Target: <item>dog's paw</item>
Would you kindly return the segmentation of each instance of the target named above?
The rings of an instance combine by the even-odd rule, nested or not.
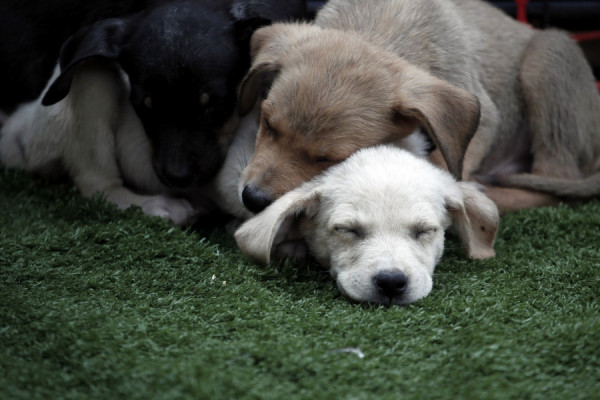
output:
[[[176,225],[182,226],[186,225],[190,225],[194,223],[197,217],[198,213],[187,200],[179,198],[175,198],[164,196],[152,196],[141,207],[144,213],[151,216],[157,216],[165,219]]]

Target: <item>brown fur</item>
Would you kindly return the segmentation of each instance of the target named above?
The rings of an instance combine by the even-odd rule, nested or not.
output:
[[[359,0],[331,0],[319,13],[314,24],[277,24],[257,31],[252,42],[253,64],[240,89],[240,110],[244,113],[251,108],[255,100],[266,93],[255,154],[242,176],[242,187],[250,187],[267,198],[275,199],[361,148],[381,143],[397,143],[419,127],[423,128],[437,148],[430,159],[445,167],[456,177],[468,180],[477,179],[488,185],[488,193],[504,211],[555,203],[559,197],[590,197],[600,194],[598,179],[581,179],[596,173],[600,163],[600,97],[595,90],[591,71],[579,49],[565,34],[555,31],[539,32],[516,22],[479,0],[422,0],[383,0],[366,4]],[[561,190],[545,177],[566,178],[570,190]],[[523,190],[501,190],[494,186],[513,186]]]

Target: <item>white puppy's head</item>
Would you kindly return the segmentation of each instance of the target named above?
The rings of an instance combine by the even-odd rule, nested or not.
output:
[[[427,296],[432,288],[432,277],[435,266],[443,254],[445,229],[455,226],[470,258],[486,258],[495,256],[493,245],[499,221],[496,205],[470,183],[456,182],[449,173],[404,150],[389,146],[380,146],[360,151],[313,180],[286,194],[262,212],[242,225],[235,235],[238,244],[244,253],[261,262],[268,263],[272,254],[286,248],[286,240],[303,238],[317,261],[330,270],[343,294],[356,301],[383,304],[407,304]]]

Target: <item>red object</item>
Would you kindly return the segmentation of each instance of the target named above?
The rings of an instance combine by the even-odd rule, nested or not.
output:
[[[515,2],[517,6],[517,10],[516,14],[517,20],[524,23],[528,23],[527,18],[527,6],[528,0],[515,0]]]
[[[572,38],[578,41],[595,40],[600,39],[600,31],[591,31],[587,32],[583,32],[572,34]]]

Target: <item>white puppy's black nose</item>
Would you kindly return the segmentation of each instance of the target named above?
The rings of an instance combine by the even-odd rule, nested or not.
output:
[[[397,270],[386,270],[378,273],[373,277],[375,286],[378,292],[383,296],[390,298],[400,296],[404,293],[408,286],[409,279],[408,276],[401,271]]]
[[[256,214],[260,212],[273,202],[272,198],[266,193],[257,188],[250,184],[247,184],[244,188],[242,192],[242,200],[245,207],[250,211]]]

